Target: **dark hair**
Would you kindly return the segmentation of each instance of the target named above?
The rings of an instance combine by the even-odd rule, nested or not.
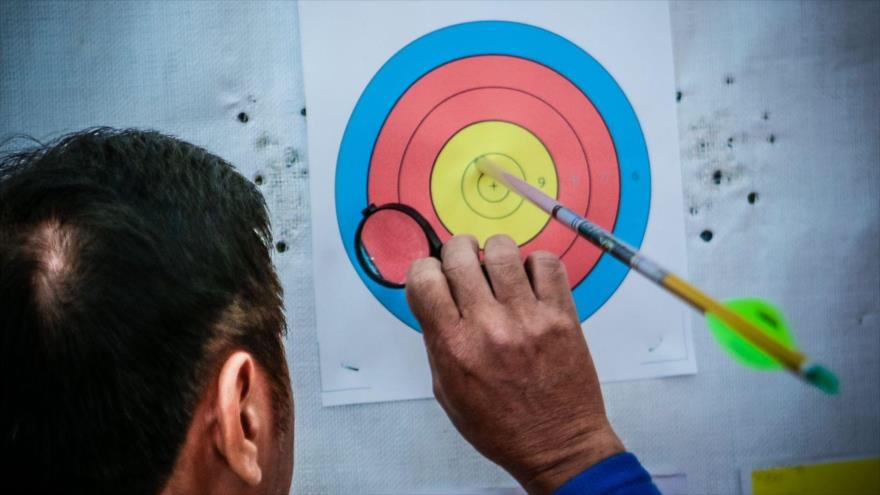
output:
[[[225,161],[196,146],[156,132],[99,128],[68,135],[48,145],[0,157],[0,409],[0,449],[4,482],[41,491],[152,494],[162,488],[176,460],[201,394],[232,349],[247,349],[275,382],[273,388],[281,425],[288,419],[289,385],[283,347],[285,329],[280,285],[270,259],[271,236],[265,203],[260,193]]]

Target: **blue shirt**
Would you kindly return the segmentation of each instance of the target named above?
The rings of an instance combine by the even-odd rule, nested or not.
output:
[[[641,465],[633,454],[625,452],[610,457],[594,465],[565,483],[553,495],[660,495],[659,491],[653,483],[649,474]]]

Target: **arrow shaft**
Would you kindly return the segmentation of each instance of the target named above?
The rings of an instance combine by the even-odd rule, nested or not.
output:
[[[681,278],[663,268],[606,230],[581,216],[533,186],[512,175],[487,158],[478,162],[477,166],[480,171],[494,178],[546,212],[559,222],[564,224],[601,249],[676,296],[703,314],[710,313],[726,324],[729,328],[778,361],[785,367],[796,374],[803,376],[807,359],[804,354],[786,347],[761,329]]]

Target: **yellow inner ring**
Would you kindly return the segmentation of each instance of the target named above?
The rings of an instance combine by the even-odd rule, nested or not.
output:
[[[444,226],[453,234],[471,234],[477,238],[481,247],[490,236],[501,233],[509,235],[519,245],[525,244],[539,233],[549,221],[548,215],[490,177],[484,175],[477,170],[474,162],[478,158],[486,156],[511,173],[555,198],[558,192],[558,184],[555,166],[549,153],[541,141],[525,128],[504,121],[482,121],[461,129],[446,143],[438,155],[431,176],[431,190],[433,207]]]

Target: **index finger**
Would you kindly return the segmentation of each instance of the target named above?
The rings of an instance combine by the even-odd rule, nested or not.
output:
[[[406,298],[411,309],[422,328],[423,333],[426,337],[443,331],[445,325],[453,326],[460,320],[460,315],[441,267],[440,261],[434,258],[424,258],[415,261],[409,269],[405,288]]]
[[[484,309],[487,304],[496,302],[480,264],[478,243],[473,236],[455,236],[444,244],[442,250],[442,267],[452,293],[459,310],[464,317]]]

